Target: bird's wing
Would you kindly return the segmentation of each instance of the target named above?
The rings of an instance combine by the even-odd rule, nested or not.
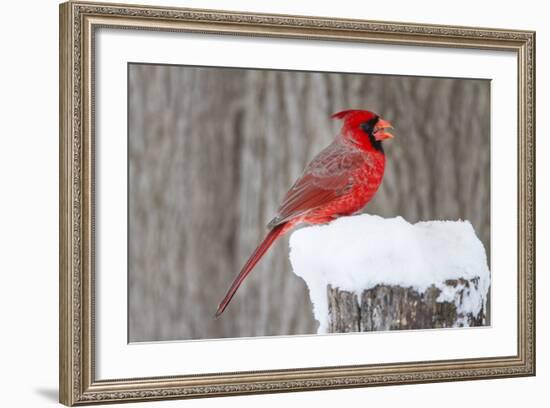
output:
[[[271,228],[314,209],[321,207],[350,191],[353,186],[354,180],[352,176],[353,170],[370,164],[370,157],[365,153],[337,142],[335,142],[318,154],[305,169],[303,174],[294,184],[286,194],[276,216],[269,224]]]

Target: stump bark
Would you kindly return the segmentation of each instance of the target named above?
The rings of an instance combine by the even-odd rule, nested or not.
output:
[[[460,306],[467,301],[470,288],[478,285],[479,279],[475,278],[470,280],[460,279],[445,280],[445,285],[456,291],[453,301],[437,301],[441,293],[440,289],[433,284],[424,292],[420,293],[411,287],[407,288],[381,284],[366,290],[359,294],[339,289],[328,285],[327,290],[329,314],[328,333],[394,330],[420,329],[473,326],[482,326],[487,324],[485,304],[477,314],[459,312]]]

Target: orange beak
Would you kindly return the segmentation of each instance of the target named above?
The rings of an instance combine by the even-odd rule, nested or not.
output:
[[[376,140],[380,141],[385,139],[389,139],[395,137],[391,133],[386,130],[394,128],[393,127],[389,122],[380,118],[376,124],[374,128],[374,132],[373,133]]]

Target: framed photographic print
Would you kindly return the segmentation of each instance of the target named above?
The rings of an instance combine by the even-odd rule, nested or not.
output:
[[[68,1],[60,6],[60,401],[67,405],[353,387],[535,375],[535,368],[535,76],[535,33],[530,31],[413,24]]]

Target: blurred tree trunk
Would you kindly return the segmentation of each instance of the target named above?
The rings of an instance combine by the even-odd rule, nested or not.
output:
[[[330,142],[339,129],[339,123],[329,120],[330,113],[349,108],[362,108],[374,111],[394,123],[396,138],[385,144],[387,168],[381,189],[364,211],[385,216],[401,215],[410,222],[432,219],[469,219],[489,254],[490,190],[489,81],[357,75],[147,65],[131,64],[129,72],[129,329],[131,341],[275,335],[317,332],[305,284],[290,271],[287,238],[275,244],[246,281],[224,315],[218,321],[212,318],[217,305],[231,281],[266,232],[265,225],[275,213],[283,195],[313,156]]]

